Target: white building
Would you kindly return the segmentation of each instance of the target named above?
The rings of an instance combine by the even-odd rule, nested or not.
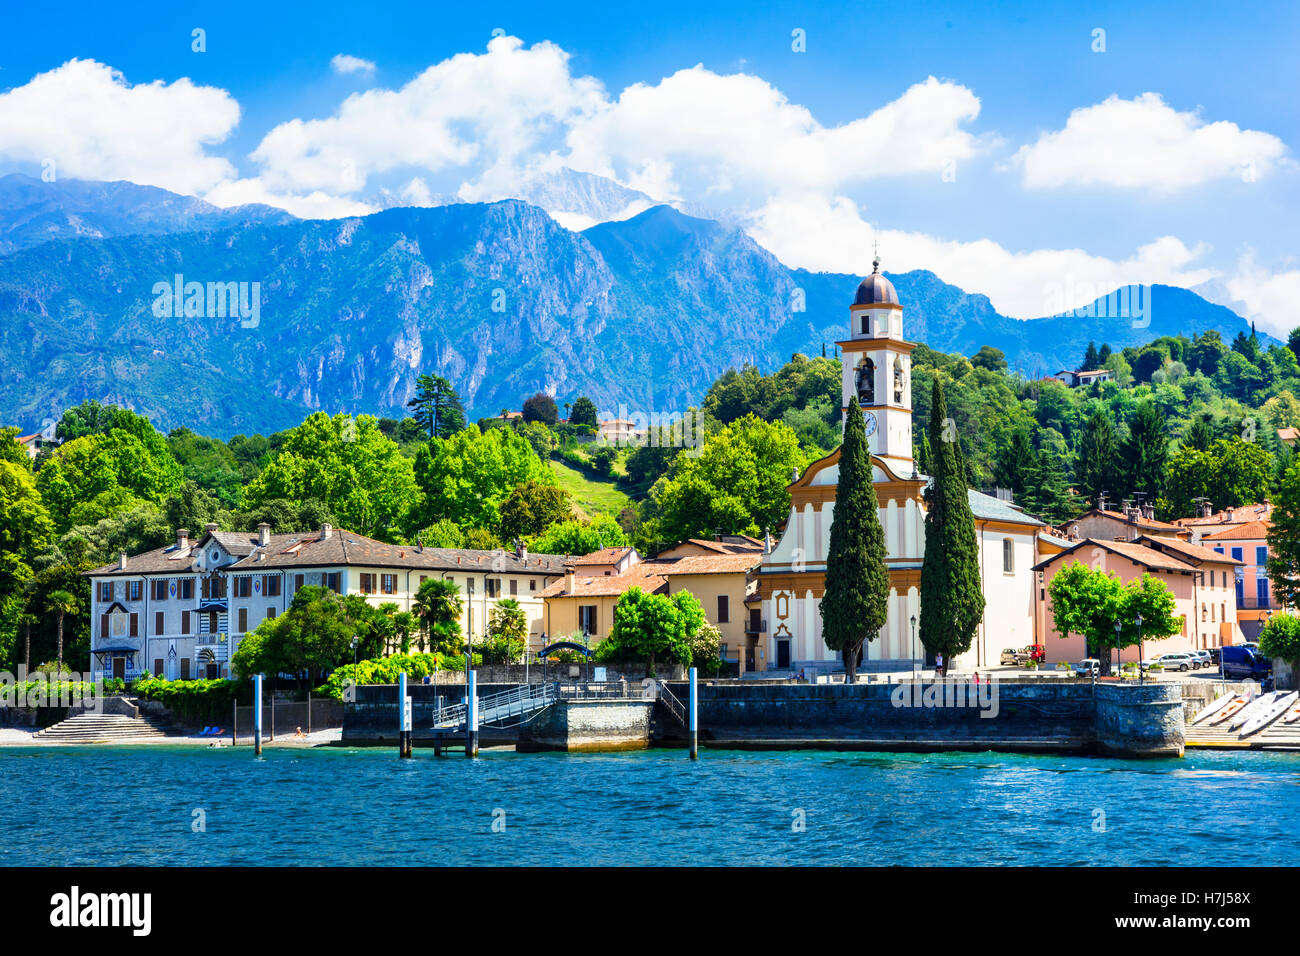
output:
[[[863,669],[907,669],[925,654],[914,632],[913,617],[919,621],[919,587],[924,548],[924,491],[928,477],[918,474],[912,454],[911,352],[915,345],[904,339],[903,309],[891,282],[880,273],[878,260],[875,271],[862,282],[850,310],[851,338],[839,343],[843,359],[843,411],[855,393],[863,410],[891,582],[888,620],[875,639],[864,646]],[[763,559],[758,578],[769,669],[830,669],[841,665],[841,657],[823,643],[820,609],[838,474],[839,449],[813,464],[790,485],[791,512],[780,541]],[[1001,650],[1035,644],[1033,567],[1037,560],[1038,532],[1045,525],[1008,503],[971,490],[969,497],[974,516],[986,610],[971,649],[952,664],[964,671],[998,664]]]
[[[175,544],[134,556],[121,555],[116,563],[87,572],[92,582],[91,679],[102,676],[131,679],[146,670],[173,679],[229,676],[229,662],[241,639],[265,620],[284,612],[299,588],[322,585],[342,594],[360,594],[376,605],[395,603],[401,611],[411,611],[420,584],[432,577],[448,578],[458,585],[465,604],[461,622],[464,634],[483,637],[492,608],[500,598],[516,598],[528,617],[532,644],[540,641],[543,606],[541,591],[564,574],[564,557],[516,552],[437,549],[388,544],[324,524],[320,531],[273,535],[264,522],[255,533],[221,532],[211,523],[199,540],[191,540],[186,529],[178,530]]]

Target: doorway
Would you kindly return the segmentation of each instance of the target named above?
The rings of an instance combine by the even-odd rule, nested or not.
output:
[[[784,670],[790,668],[790,641],[787,639],[781,639],[776,642],[776,667],[780,670]]]
[[[126,671],[126,661],[125,657],[119,656],[115,656],[112,660],[112,675],[114,679],[119,679],[124,680]]]

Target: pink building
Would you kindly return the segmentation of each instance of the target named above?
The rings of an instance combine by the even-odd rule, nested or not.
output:
[[[1144,642],[1141,655],[1148,660],[1165,653],[1204,649],[1244,641],[1236,621],[1235,581],[1240,562],[1234,558],[1175,538],[1144,536],[1132,542],[1088,538],[1034,566],[1038,579],[1036,607],[1038,633],[1044,635],[1047,664],[1078,661],[1087,656],[1083,636],[1073,633],[1064,638],[1054,629],[1049,591],[1050,582],[1061,569],[1077,562],[1104,571],[1127,584],[1148,573],[1165,584],[1174,596],[1176,614],[1183,618],[1182,632],[1161,640]],[[1124,649],[1121,660],[1138,661],[1139,647]]]

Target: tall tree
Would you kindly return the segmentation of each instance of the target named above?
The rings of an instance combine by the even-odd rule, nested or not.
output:
[[[890,583],[883,529],[880,523],[872,469],[862,413],[856,395],[852,397],[846,417],[838,467],[838,480],[827,555],[824,593],[820,607],[823,625],[823,638],[827,646],[842,653],[848,682],[855,682],[857,666],[864,643],[874,639],[887,620]]]
[[[1089,341],[1082,364],[1081,371],[1093,371],[1099,368],[1101,361],[1100,356],[1094,341]]]
[[[1148,400],[1139,405],[1127,439],[1122,446],[1121,459],[1125,474],[1125,494],[1142,493],[1153,503],[1163,495],[1166,481],[1169,443],[1165,418],[1154,402]]]
[[[446,378],[430,374],[423,374],[416,381],[416,394],[407,404],[413,411],[413,416],[430,438],[446,438],[464,428],[466,424],[464,409],[456,390]]]
[[[429,638],[432,650],[447,653],[457,653],[464,642],[461,640],[459,623],[464,607],[464,601],[455,582],[449,579],[431,578],[419,585],[413,605],[413,610],[421,625],[421,651],[425,649],[425,634]]]
[[[569,416],[569,423],[576,425],[588,425],[595,428],[598,423],[598,411],[594,402],[586,396],[580,396],[573,402]]]
[[[1300,456],[1286,469],[1273,501],[1272,523],[1267,534],[1268,556],[1267,570],[1275,592],[1284,607],[1300,606]]]
[[[931,482],[926,491],[925,546],[921,576],[920,639],[928,651],[943,653],[947,661],[969,649],[985,607],[979,573],[979,561],[973,515],[970,508],[963,453],[952,429],[946,429],[947,403],[940,380],[936,376],[932,392],[930,422]]]
[[[1079,490],[1095,507],[1099,506],[1103,494],[1107,494],[1111,503],[1115,503],[1121,493],[1118,484],[1118,442],[1110,419],[1104,412],[1098,411],[1089,418],[1079,445],[1076,466],[1077,483]]]
[[[1016,428],[999,449],[998,455],[995,465],[995,480],[999,486],[1009,489],[1017,496],[1021,495],[1026,489],[1030,475],[1036,465],[1036,459],[1027,428]]]
[[[56,616],[57,650],[57,660],[60,672],[62,670],[64,643],[64,620],[67,615],[77,614],[80,609],[80,605],[75,595],[69,591],[63,590],[56,590],[47,595],[46,604],[46,609]]]
[[[525,422],[539,422],[547,426],[554,426],[558,420],[558,409],[553,397],[543,392],[538,392],[524,401],[522,413]]]

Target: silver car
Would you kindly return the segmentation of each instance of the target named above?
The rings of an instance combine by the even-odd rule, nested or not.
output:
[[[1188,652],[1196,661],[1195,667],[1207,667],[1212,666],[1213,662],[1212,658],[1208,650],[1195,650]]]
[[[1194,666],[1192,657],[1186,653],[1168,653],[1157,658],[1151,663],[1158,664],[1165,670],[1189,671]]]

